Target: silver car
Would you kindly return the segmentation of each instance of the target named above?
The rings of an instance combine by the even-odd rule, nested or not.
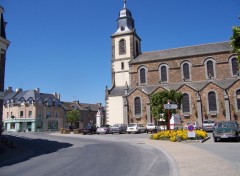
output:
[[[215,127],[215,121],[213,120],[204,120],[202,126],[202,128],[203,130],[208,132],[209,131],[213,131]]]
[[[110,127],[110,133],[112,134],[116,133],[123,134],[121,133],[126,133],[127,127],[127,125],[123,124],[114,124],[114,125]]]

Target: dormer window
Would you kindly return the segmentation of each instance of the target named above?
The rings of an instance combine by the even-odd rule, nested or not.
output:
[[[40,97],[37,101],[37,103],[41,105],[43,102],[43,101]]]
[[[47,106],[50,106],[48,107],[52,106],[52,100],[50,98],[47,102]]]
[[[25,103],[25,99],[24,98],[20,98],[19,101],[21,105],[24,105]]]
[[[31,98],[30,97],[28,101],[29,105],[32,105],[33,103],[33,99]]]

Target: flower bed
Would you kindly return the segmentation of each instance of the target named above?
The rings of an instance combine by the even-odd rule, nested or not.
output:
[[[151,135],[150,138],[150,139],[159,140],[169,140],[173,142],[179,142],[189,140],[202,140],[206,138],[207,136],[207,135],[206,131],[200,130],[195,130],[196,137],[194,138],[188,138],[188,130],[167,130],[165,131],[161,131],[157,133]]]

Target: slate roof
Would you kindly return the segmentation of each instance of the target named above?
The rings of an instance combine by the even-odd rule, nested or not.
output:
[[[87,103],[71,102],[62,102],[62,106],[63,106],[65,110],[71,110],[75,107],[76,108],[79,110],[84,111],[98,111],[99,106],[100,108],[99,104],[91,104]]]
[[[35,90],[25,90],[27,91],[23,91],[15,92],[13,91],[5,95],[4,100],[4,104],[7,103],[7,100],[13,100],[13,103],[18,104],[16,103],[20,103],[19,99],[24,98],[25,101],[29,100],[31,98],[34,100],[32,101],[37,101],[40,97],[43,101],[47,101],[48,99],[52,99],[54,101],[58,100],[57,97],[56,98],[53,94],[43,93],[38,92]]]
[[[231,86],[237,81],[240,80],[240,78],[232,78],[232,79],[214,80],[209,80],[194,82],[184,82],[172,84],[165,84],[146,86],[139,86],[135,88],[130,88],[128,92],[128,96],[129,95],[137,89],[144,92],[144,93],[149,94],[153,93],[154,91],[160,87],[161,87],[167,90],[177,90],[182,86],[186,85],[192,88],[197,91],[200,91],[205,88],[208,84],[212,83],[218,86],[223,89],[227,89]],[[119,96],[125,96],[125,87],[116,87],[112,89],[108,96],[110,97]]]
[[[193,46],[178,48],[163,50],[148,52],[143,53],[138,56],[134,59],[131,60],[130,63],[131,64],[149,61],[163,60],[177,58],[194,56],[201,55],[211,54],[225,52],[231,52],[232,50],[232,48],[229,41],[226,42],[214,43],[209,44],[205,44],[201,45]]]

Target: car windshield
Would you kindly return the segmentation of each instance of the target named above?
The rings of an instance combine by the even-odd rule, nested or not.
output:
[[[211,120],[207,120],[202,123],[213,123],[215,122]]]
[[[114,124],[113,127],[120,127],[120,124]]]
[[[133,127],[137,125],[138,124],[129,124],[128,127]]]
[[[232,122],[222,122],[224,123],[220,123],[216,126],[223,128],[236,128],[236,123]]]

